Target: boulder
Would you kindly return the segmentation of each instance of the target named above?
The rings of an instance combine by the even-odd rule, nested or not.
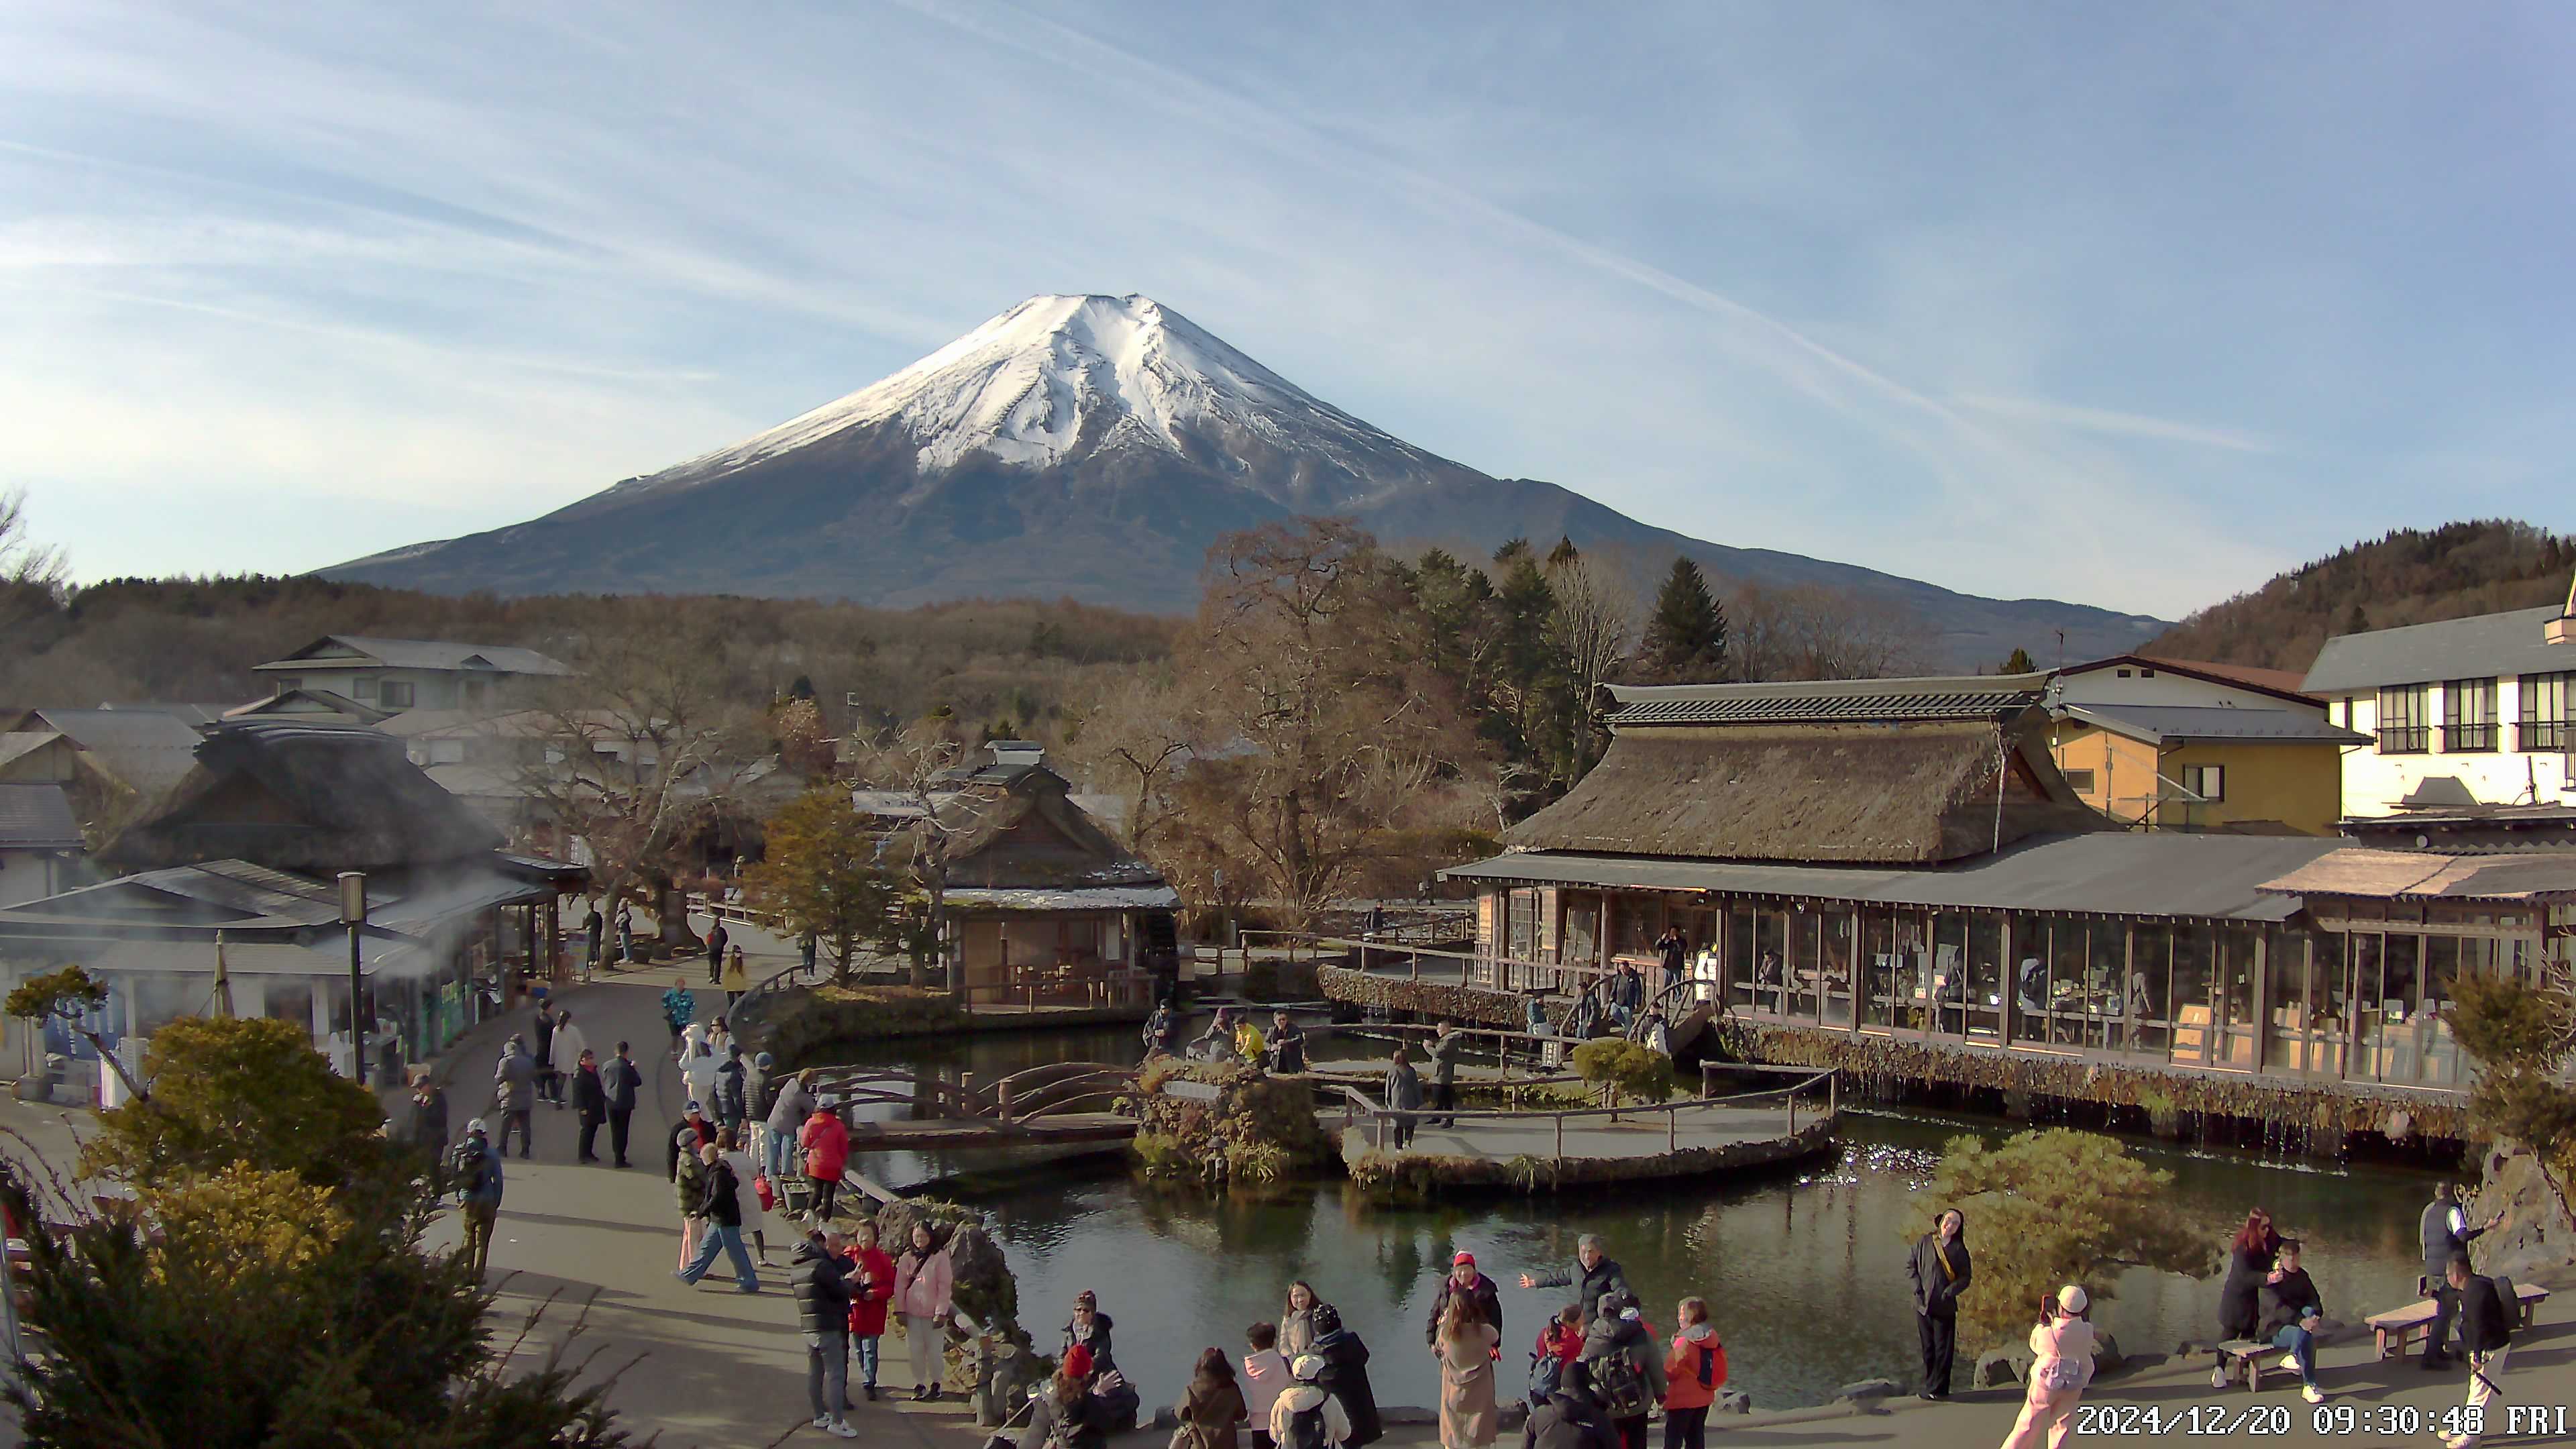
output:
[[[1168,1405],[1155,1409],[1150,1426],[1154,1431],[1167,1433],[1180,1426],[1176,1410]]]
[[[2116,1336],[2101,1332],[2096,1335],[2095,1357],[2095,1374],[2115,1373],[2126,1367],[2127,1359],[2120,1349]]]
[[[1518,1430],[1525,1424],[1528,1413],[1528,1403],[1524,1400],[1511,1400],[1500,1405],[1498,1422],[1501,1429],[1506,1432]]]
[[[1844,1385],[1836,1393],[1837,1400],[1874,1408],[1878,1401],[1900,1393],[1899,1386],[1892,1380],[1884,1378],[1872,1378]]]
[[[2499,1144],[2482,1159],[2482,1182],[2468,1210],[2473,1223],[2501,1211],[2505,1220],[2478,1240],[2475,1259],[2481,1272],[2507,1275],[2519,1281],[2539,1277],[2547,1270],[2576,1264],[2576,1226],[2532,1152],[2515,1144]]]
[[[2007,1349],[1995,1349],[1982,1354],[1977,1361],[1971,1376],[1972,1388],[1985,1389],[2021,1383],[2024,1377],[2029,1356],[2026,1352]]]
[[[1753,1402],[1749,1392],[1729,1389],[1721,1392],[1714,1405],[1718,1412],[1741,1415],[1749,1414],[1752,1410]]]
[[[1439,1416],[1436,1409],[1405,1405],[1381,1406],[1380,1416],[1383,1423],[1390,1426],[1410,1426],[1437,1425]]]

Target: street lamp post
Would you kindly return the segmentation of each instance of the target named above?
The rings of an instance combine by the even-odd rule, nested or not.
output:
[[[340,918],[347,930],[349,955],[350,1019],[352,1046],[352,1078],[362,1086],[367,1082],[365,1036],[361,1015],[362,970],[361,963],[361,930],[367,915],[366,878],[362,872],[346,871],[337,876],[340,893]]]

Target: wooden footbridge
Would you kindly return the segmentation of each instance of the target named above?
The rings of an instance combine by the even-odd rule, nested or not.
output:
[[[917,1150],[927,1151],[1125,1143],[1137,1131],[1137,1120],[1114,1109],[1137,1088],[1137,1068],[1098,1062],[1048,1063],[980,1084],[969,1074],[954,1080],[898,1068],[880,1067],[821,1068],[808,1073],[808,1087],[820,1100],[837,1103],[849,1127],[852,1151]],[[850,1109],[879,1105],[907,1108],[907,1115],[888,1120],[859,1116]]]

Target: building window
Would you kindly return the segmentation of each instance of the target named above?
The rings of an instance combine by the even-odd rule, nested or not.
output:
[[[407,709],[413,707],[415,696],[415,686],[412,682],[389,680],[382,681],[380,705],[388,709]]]
[[[2152,668],[2141,668],[2139,671],[2139,678],[2152,678],[2157,677],[2157,671]]]
[[[2443,747],[2446,752],[2492,752],[2497,745],[2497,679],[2450,680],[2443,687]]]
[[[2219,802],[2225,799],[2224,766],[2214,765],[2186,765],[2181,767],[2181,784],[2185,791],[2205,802]]]
[[[2430,748],[2430,734],[2427,686],[2420,684],[2383,688],[2377,692],[2377,748],[2381,754],[2424,753]]]
[[[2128,678],[2132,677],[2132,670],[2127,668],[2120,668],[2116,670],[2116,677],[2121,678]]]
[[[353,679],[350,697],[354,700],[363,701],[372,700],[376,696],[377,680],[373,676],[360,675]]]
[[[2079,794],[2092,794],[2095,789],[2095,771],[2091,769],[2069,769],[2063,772],[2070,788]]]
[[[2576,696],[2576,671],[2522,676],[2519,683],[2517,748],[2526,752],[2576,750],[2576,728],[2571,728],[2570,707],[2571,696]]]
[[[1536,959],[1539,910],[1538,891],[1530,889],[1513,890],[1508,896],[1508,916],[1507,955],[1512,959],[1529,961]]]

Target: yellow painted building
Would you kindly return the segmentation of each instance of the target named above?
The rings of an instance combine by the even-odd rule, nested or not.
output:
[[[2333,835],[2341,816],[2342,753],[2371,741],[2306,710],[2118,704],[2059,704],[2049,733],[2052,757],[2084,802],[2134,829]]]

